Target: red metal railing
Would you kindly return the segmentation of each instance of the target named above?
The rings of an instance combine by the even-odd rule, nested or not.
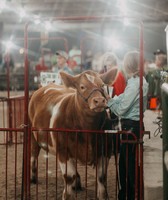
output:
[[[18,143],[23,143],[23,132],[15,134],[15,130],[20,127],[24,124],[24,111],[23,113],[24,107],[24,97],[22,96],[13,97],[15,96],[8,98],[4,97],[0,98],[0,109],[2,110],[2,114],[0,120],[0,126],[2,129],[5,128],[11,128],[13,131],[2,132],[0,138],[0,144],[6,144],[11,143],[9,144]]]
[[[31,185],[30,178],[30,171],[27,170],[30,169],[30,149],[27,153],[27,158],[28,166],[22,165],[25,151],[24,146],[17,140],[21,132],[24,137],[24,125],[19,128],[16,127],[17,122],[21,123],[24,118],[20,117],[23,112],[23,107],[22,103],[24,102],[22,97],[15,97],[11,98],[12,112],[12,119],[22,119],[18,121],[12,121],[12,128],[0,128],[0,135],[4,132],[6,136],[5,141],[8,141],[9,132],[11,135],[12,133],[13,145],[9,145],[5,142],[0,145],[2,155],[4,155],[2,162],[0,173],[4,174],[4,176],[0,178],[4,179],[5,187],[3,193],[1,193],[1,197],[5,199],[25,199],[25,194],[23,189],[23,185],[26,178],[27,183],[26,187],[27,187],[26,199],[61,199],[63,188],[62,176],[58,164],[58,155],[52,156],[47,152],[43,152],[38,160],[37,165],[38,182],[36,186]],[[109,134],[117,134],[119,135],[124,133],[120,131],[116,132],[108,130],[109,131],[94,131],[86,130],[82,131],[78,130],[42,129],[47,136],[46,144],[48,147],[48,136],[52,130],[55,134],[61,133],[66,134],[66,138],[65,145],[67,156],[68,152],[69,137],[71,134],[75,134],[75,160],[75,164],[76,172],[79,171],[83,181],[84,191],[79,193],[75,192],[75,199],[81,199],[79,198],[86,199],[91,198],[96,199],[97,193],[97,186],[96,182],[98,174],[97,167],[94,171],[87,165],[88,159],[88,142],[86,142],[86,146],[85,150],[86,160],[85,164],[81,165],[80,164],[77,159],[77,152],[80,147],[78,135],[80,133],[88,134],[92,133],[97,135],[96,137],[101,134],[106,135],[106,142],[107,144]],[[118,187],[119,186],[117,174],[118,168],[118,159],[115,159],[113,154],[110,160],[110,164],[105,170],[107,174],[106,186],[109,193],[109,199],[117,199]],[[138,153],[138,145],[137,138],[133,135],[134,140],[127,142],[129,141],[122,141],[122,143],[135,143],[136,147],[136,156]],[[138,177],[137,173],[138,169],[138,163],[136,158],[136,195],[139,190],[137,180],[138,182]],[[26,167],[27,173],[23,175],[23,167]],[[107,155],[107,151],[109,150],[106,145],[105,150],[105,155]],[[28,131],[39,131],[35,128],[33,128]],[[96,153],[98,146],[98,142],[96,139]],[[67,162],[66,164],[66,174],[67,172]],[[58,147],[56,145],[56,153]],[[133,134],[128,132],[127,134]],[[2,184],[1,180],[0,184]]]
[[[5,189],[0,194],[0,198],[8,200],[9,199],[61,199],[63,188],[62,178],[58,164],[58,155],[52,156],[45,151],[45,158],[41,155],[37,162],[38,183],[34,186],[30,184],[30,165],[31,143],[30,145],[31,137],[31,131],[37,131],[36,127],[31,129],[28,116],[29,88],[29,76],[28,47],[28,29],[29,23],[25,27],[25,58],[24,97],[12,97],[12,99],[8,93],[8,98],[0,98],[0,105],[3,116],[0,121],[1,122],[0,131],[0,141],[1,155],[5,155],[0,160],[0,172],[1,176],[0,187]],[[79,130],[63,130],[45,129],[44,131],[48,136],[51,130],[56,135],[60,132],[67,135],[66,138],[66,144],[68,147],[69,136],[71,133],[75,134],[76,141],[75,150],[75,169],[81,171],[85,188],[83,192],[79,193],[75,192],[75,199],[85,199],[92,198],[96,199],[97,187],[96,181],[97,177],[97,169],[93,172],[91,168],[87,166],[88,158],[88,142],[86,142],[85,157],[86,161],[83,168],[78,162],[77,157],[77,150],[80,146],[77,132],[84,132]],[[139,195],[139,199],[143,200],[143,146],[142,142],[143,138],[143,131],[141,128],[141,134],[140,138],[136,138],[135,135],[131,141],[120,141],[128,145],[134,143],[136,148],[135,189],[135,197]],[[117,199],[117,195],[119,186],[118,177],[118,154],[116,157],[112,156],[107,170],[108,174],[106,182],[110,200],[111,199]],[[81,21],[85,20],[96,21],[101,21],[102,17],[73,17],[67,18],[62,17],[53,20],[68,20]],[[143,93],[142,88],[142,83],[143,67],[141,66],[140,92],[140,123],[142,126],[142,109],[143,111],[142,97]],[[119,132],[115,133],[108,131],[96,131],[85,130],[86,135],[87,134],[92,132],[97,135],[102,134],[116,134],[120,135],[125,134],[133,134],[131,133]],[[143,27],[140,22],[140,49],[141,65],[142,66],[143,56]],[[111,20],[115,18],[114,16],[106,16],[102,20]],[[110,185],[112,182],[114,185],[114,189]],[[68,154],[68,148],[66,148],[67,156]],[[97,141],[96,143],[96,149],[98,148]],[[67,162],[66,164],[66,173],[67,171]],[[56,146],[56,153],[57,151],[58,146]],[[48,146],[48,138],[46,142]],[[129,166],[127,162],[125,166]],[[108,139],[106,137],[106,144]],[[108,150],[106,146],[106,153]],[[6,82],[9,82],[8,78]],[[51,168],[54,172],[50,170]]]
[[[75,192],[75,199],[97,199],[97,192],[98,188],[96,181],[98,177],[97,163],[94,171],[88,164],[88,138],[90,134],[96,134],[96,138],[101,139],[97,136],[104,135],[106,136],[105,143],[105,154],[107,157],[107,151],[109,151],[106,144],[109,135],[118,134],[132,135],[133,139],[128,141],[127,139],[120,141],[127,145],[127,149],[130,144],[134,144],[136,149],[135,172],[135,195],[137,198],[139,190],[138,181],[139,181],[138,176],[138,147],[139,143],[135,135],[130,132],[126,132],[120,131],[116,132],[108,130],[109,131],[94,131],[86,130],[80,131],[82,130],[48,129],[40,129],[47,137],[45,146],[48,148],[48,143],[50,132],[54,133],[57,141],[60,133],[65,134],[65,148],[66,156],[65,154],[66,162],[66,172],[64,176],[66,176],[67,172],[68,165],[67,161],[69,156],[69,152],[68,147],[72,134],[75,135],[75,150],[74,148],[75,155],[74,160],[75,164],[76,174],[79,173],[82,178],[82,186],[84,186],[84,190],[80,192]],[[61,180],[62,175],[60,171],[60,167],[58,165],[58,160],[59,156],[58,151],[59,146],[55,145],[56,153],[53,157],[48,151],[43,152],[39,157],[37,163],[37,177],[38,183],[34,186],[30,186],[30,191],[28,191],[28,195],[32,200],[35,196],[37,200],[42,198],[50,199],[53,194],[55,199],[61,199],[64,184]],[[114,155],[112,155],[108,168],[106,166],[105,170],[107,173],[106,185],[108,193],[108,199],[117,199],[118,190],[119,190],[118,174],[115,173],[118,171],[118,159],[116,159]],[[81,144],[79,144],[79,134],[81,133],[87,135],[87,140],[85,146],[85,163],[80,164],[77,158],[77,152],[79,151]],[[98,140],[96,139],[96,153],[98,148]],[[32,131],[40,131],[36,128],[32,128]],[[37,135],[37,140],[40,145],[40,140]],[[65,190],[67,193],[67,185],[65,185]],[[128,169],[128,160],[127,158],[126,163]],[[96,155],[96,164],[97,162],[97,153]],[[42,189],[43,188],[46,190],[42,191]],[[104,161],[106,164],[107,160]],[[52,177],[55,181],[54,183]],[[27,182],[30,184],[30,181]],[[34,187],[34,191],[32,188]]]

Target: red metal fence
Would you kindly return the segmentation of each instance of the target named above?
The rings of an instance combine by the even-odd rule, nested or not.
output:
[[[24,124],[24,96],[15,96],[17,97],[5,98],[1,98],[0,105],[2,115],[1,120],[0,137],[1,141],[0,146],[1,157],[0,161],[1,165],[0,172],[1,175],[0,188],[4,188],[0,194],[0,198],[9,200],[12,199],[62,199],[62,195],[64,187],[64,183],[63,178],[59,164],[57,152],[54,156],[50,154],[46,151],[42,150],[37,160],[37,184],[31,184],[31,169],[30,146],[28,146],[29,151],[27,153],[26,150],[25,145],[23,145],[25,133]],[[75,199],[96,199],[97,195],[98,186],[96,182],[98,174],[98,170],[96,166],[94,167],[87,165],[87,158],[85,163],[82,164],[74,157],[75,167],[81,177],[82,187],[82,191],[78,192],[74,192]],[[108,194],[108,199],[117,199],[119,187],[118,172],[118,153],[115,157],[113,153],[109,162],[108,168],[106,168],[107,172],[106,186]],[[80,147],[79,138],[79,133],[84,133],[80,130],[56,130],[51,129],[47,130],[43,130],[44,134],[49,135],[52,131],[57,138],[60,133],[66,134],[65,148],[68,156],[68,141],[72,134],[75,134],[76,142],[74,151],[77,152]],[[84,134],[97,134],[96,138],[101,135],[106,137],[104,146],[106,155],[108,151],[106,143],[109,139],[108,135],[115,135],[132,134],[118,131],[89,131],[85,130]],[[138,172],[139,174],[138,153],[138,145],[137,138],[134,136],[132,141],[123,140],[122,143],[127,143],[127,149],[130,143],[135,143],[136,153],[136,168],[135,172],[136,188],[136,197],[140,189],[138,184],[139,182]],[[88,146],[86,146],[85,152],[86,158],[88,153]],[[98,139],[95,144],[97,150],[99,141]],[[33,128],[28,131],[37,131],[37,129]],[[24,165],[24,160],[26,159],[27,166]],[[26,179],[26,191],[24,184]],[[29,140],[31,137],[31,132],[29,135]],[[27,174],[24,173],[26,167]],[[46,146],[48,146],[47,139],[46,141]],[[67,162],[65,167],[68,168]],[[108,161],[104,160],[105,164]],[[112,139],[110,143],[113,143]],[[112,152],[115,149],[111,149]],[[26,152],[26,158],[24,156]],[[128,163],[126,163],[127,167]]]
[[[37,184],[31,184],[31,146],[30,142],[31,138],[31,130],[36,131],[35,127],[31,128],[29,123],[28,116],[29,88],[28,66],[29,66],[27,50],[28,52],[28,35],[27,31],[28,25],[25,26],[25,61],[24,84],[24,96],[18,97],[6,97],[0,98],[0,108],[1,112],[0,125],[0,150],[1,154],[0,159],[0,199],[4,199],[8,200],[13,199],[23,199],[27,200],[40,199],[40,200],[47,199],[62,199],[62,194],[64,186],[64,182],[62,178],[61,169],[58,164],[58,154],[52,155],[45,151],[42,150],[37,161]],[[77,169],[81,176],[83,190],[80,192],[74,192],[74,199],[97,199],[97,194],[98,186],[96,182],[98,172],[98,168],[93,169],[87,165],[87,161],[81,165],[74,157],[75,169]],[[121,141],[123,145],[126,144],[126,153],[129,145],[133,143],[136,150],[135,153],[136,158],[135,161],[135,199],[143,200],[143,145],[142,140],[143,134],[143,130],[141,130],[141,135],[138,140],[134,134],[131,142],[126,139]],[[107,170],[107,178],[105,181],[108,194],[105,199],[117,199],[118,192],[120,185],[118,178],[118,153],[115,157],[113,153],[111,157]],[[56,138],[60,132],[67,135],[65,150],[68,155],[68,149],[67,147],[69,138],[71,134],[76,134],[76,143],[74,151],[78,151],[79,146],[78,139],[78,133],[84,131],[78,130],[48,130],[43,130],[46,135],[50,134],[52,131]],[[126,133],[118,131],[114,133],[113,131],[93,131],[92,134],[109,136],[108,135],[129,135],[133,133]],[[143,31],[142,31],[140,39],[141,62],[143,62]],[[89,19],[98,21],[102,19],[101,17],[92,17]],[[69,20],[76,20],[81,21],[86,18],[74,18],[66,19]],[[142,102],[141,100],[140,106],[141,124],[142,122]],[[126,167],[126,174],[128,171],[128,160],[127,158],[125,163]],[[143,94],[140,86],[140,95],[142,100]],[[86,145],[85,154],[86,156],[88,153],[88,149]],[[88,134],[92,131],[85,130],[84,133]],[[68,186],[65,183],[65,194]],[[141,77],[143,73],[143,69],[141,70]],[[66,162],[66,173],[68,167]],[[48,143],[46,139],[46,147]],[[95,144],[99,144],[97,140]],[[64,20],[64,18],[60,19],[57,20]],[[141,85],[142,83],[142,76],[141,78]],[[127,182],[127,177],[125,181]]]
[[[23,124],[23,119],[24,121],[23,114],[24,98],[22,97],[14,97],[10,98],[2,97],[0,99],[0,108],[1,112],[0,125],[0,153],[1,151],[0,162],[0,198],[3,199],[20,199],[21,195],[22,181],[22,172],[23,152],[23,143],[24,131],[21,125]]]
[[[1,141],[0,146],[1,157],[0,161],[1,165],[0,172],[1,175],[0,188],[4,188],[0,194],[0,198],[9,200],[12,199],[62,199],[62,195],[64,188],[63,176],[59,164],[57,152],[54,156],[50,154],[46,151],[42,150],[37,160],[37,184],[31,184],[31,169],[30,146],[27,146],[29,150],[27,152],[23,142],[25,142],[24,115],[24,96],[15,96],[17,97],[5,98],[1,98],[0,105],[2,115],[1,120],[0,137]],[[82,191],[78,192],[74,192],[74,199],[96,199],[98,187],[97,182],[98,171],[97,166],[93,167],[87,164],[87,159],[85,163],[82,164],[74,157],[75,167],[81,177],[82,187]],[[108,199],[117,199],[119,187],[118,172],[118,160],[119,154],[112,154],[109,163],[108,168],[106,168],[107,172],[106,186],[108,194]],[[79,138],[79,134],[84,131],[78,130],[56,130],[50,129],[48,130],[43,130],[44,134],[48,136],[52,131],[57,138],[60,133],[66,134],[65,148],[68,156],[68,145],[69,137],[75,134],[76,142],[74,151],[77,152],[80,147]],[[89,131],[85,130],[84,134],[97,134],[96,138],[101,135],[106,137],[104,146],[105,150],[105,158],[108,151],[106,143],[109,139],[109,135],[115,135],[132,134],[118,131]],[[136,153],[136,168],[135,172],[136,188],[136,197],[140,189],[138,184],[139,182],[138,172],[139,174],[138,153],[138,145],[137,139],[134,135],[132,141],[123,140],[122,143],[127,143],[127,149],[130,143],[135,143]],[[86,145],[84,154],[87,158],[88,151],[88,146]],[[97,150],[100,139],[95,142]],[[33,128],[28,131],[37,131],[37,129]],[[26,158],[27,166],[24,165],[24,161]],[[114,147],[112,144],[112,149],[109,151],[114,151]],[[45,146],[48,147],[47,138]],[[31,132],[29,135],[29,140],[31,137]],[[109,142],[113,144],[113,139]],[[24,173],[26,167],[27,174]],[[67,162],[65,167],[68,168]],[[26,187],[24,185],[26,179]],[[104,160],[105,164],[108,161]],[[115,149],[118,149],[117,145]],[[59,148],[58,146],[54,148]],[[127,167],[128,163],[126,163]]]
[[[24,129],[19,129],[15,128],[11,129],[7,128],[5,129],[0,129],[0,134],[4,132],[8,135],[7,133],[15,133],[15,137],[14,144],[4,144],[6,143],[0,145],[2,158],[0,171],[1,177],[0,186],[4,190],[0,193],[0,197],[7,200],[14,199],[50,199],[62,199],[62,194],[65,186],[65,190],[67,187],[62,178],[66,176],[66,174],[62,175],[57,153],[54,155],[50,154],[46,151],[42,150],[37,160],[37,183],[35,184],[31,183],[31,178],[30,163],[31,161],[30,156],[30,152],[26,152],[27,156],[28,157],[24,158],[24,155],[26,150],[23,144],[17,143],[15,142],[22,131],[24,136]],[[87,161],[88,149],[87,144],[86,146],[84,154],[86,157],[86,161],[82,164],[74,157],[74,164],[76,172],[80,174],[82,185],[82,189],[80,192],[74,191],[74,199],[97,199],[98,184],[97,186],[98,171],[97,164],[94,168],[88,165]],[[119,188],[118,173],[118,154],[115,156],[113,153],[109,162],[108,168],[105,164],[105,172],[107,172],[107,178],[105,181],[105,183],[108,195],[105,199],[117,199],[118,192]],[[76,156],[80,148],[79,135],[84,131],[76,130],[57,130],[49,129],[47,130],[43,130],[43,134],[47,135],[48,139],[50,132],[54,133],[55,137],[59,137],[60,133],[66,135],[65,148],[67,153],[66,157],[68,157],[68,143],[73,134],[75,135],[76,141],[75,149],[74,149]],[[135,136],[131,141],[126,139],[120,142],[127,143],[127,148],[129,147],[130,143],[134,143],[136,150],[136,155],[135,166],[136,164],[135,173],[135,188],[136,198],[139,194],[140,189],[139,182],[139,178],[138,147],[139,145]],[[89,131],[85,130],[83,134],[95,134],[97,139],[100,135],[106,138],[106,143],[109,139],[109,135],[124,134],[129,135],[133,133],[127,133],[110,131]],[[109,151],[105,142],[104,146],[105,150],[105,155],[107,155],[107,151]],[[24,166],[23,158],[27,160],[28,165]],[[100,140],[97,140],[95,149],[98,149],[98,145]],[[49,147],[46,139],[46,144],[42,144],[46,147]],[[68,162],[66,162],[66,173],[68,168]],[[24,175],[24,168],[26,168],[27,173]],[[126,167],[128,170],[128,163],[126,159]],[[24,186],[25,179],[27,184],[28,185]],[[32,130],[37,131],[34,127]],[[104,163],[107,162],[105,158]],[[59,148],[57,145],[55,148]],[[113,143],[112,139],[110,142]],[[55,149],[56,153],[58,151]]]
[[[23,143],[23,133],[17,133],[17,130],[15,133],[15,129],[22,128],[22,126],[24,123],[24,97],[22,96],[13,97],[15,96],[7,98],[8,97],[1,97],[0,100],[0,106],[1,114],[0,123],[0,127],[1,129],[6,128],[12,129],[9,131],[2,131],[0,139],[0,144],[8,144],[19,143]]]

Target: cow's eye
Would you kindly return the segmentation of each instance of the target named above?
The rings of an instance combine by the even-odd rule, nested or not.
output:
[[[84,91],[86,88],[82,83],[80,86],[80,89]]]

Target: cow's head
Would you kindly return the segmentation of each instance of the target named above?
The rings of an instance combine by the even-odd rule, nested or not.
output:
[[[118,72],[117,68],[113,68],[113,69],[103,74],[99,74],[93,71],[86,71],[78,75],[74,76],[72,76],[64,72],[60,72],[60,75],[65,86],[74,88],[77,92],[77,95],[84,101],[86,105],[87,104],[89,108],[95,112],[102,112],[105,108],[107,105],[107,101],[109,97],[106,91],[104,86],[107,85],[111,85],[114,81],[116,77]]]

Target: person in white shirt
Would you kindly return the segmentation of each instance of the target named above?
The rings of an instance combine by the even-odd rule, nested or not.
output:
[[[126,131],[130,131],[135,134],[138,139],[140,135],[140,88],[139,65],[139,53],[135,51],[131,51],[126,54],[124,58],[124,69],[128,79],[126,87],[123,93],[118,96],[115,96],[108,101],[108,106],[113,113],[118,116],[121,120],[121,126],[122,130]],[[119,171],[120,185],[121,187],[119,191],[118,198],[120,200],[126,200],[124,199],[135,200],[135,145],[133,144],[122,143],[120,150],[119,165]],[[147,103],[148,84],[143,76],[143,111],[145,111]],[[127,138],[128,135],[123,132],[122,137],[123,140]],[[134,138],[129,133],[127,139],[131,140]],[[127,173],[125,172],[127,168]]]

